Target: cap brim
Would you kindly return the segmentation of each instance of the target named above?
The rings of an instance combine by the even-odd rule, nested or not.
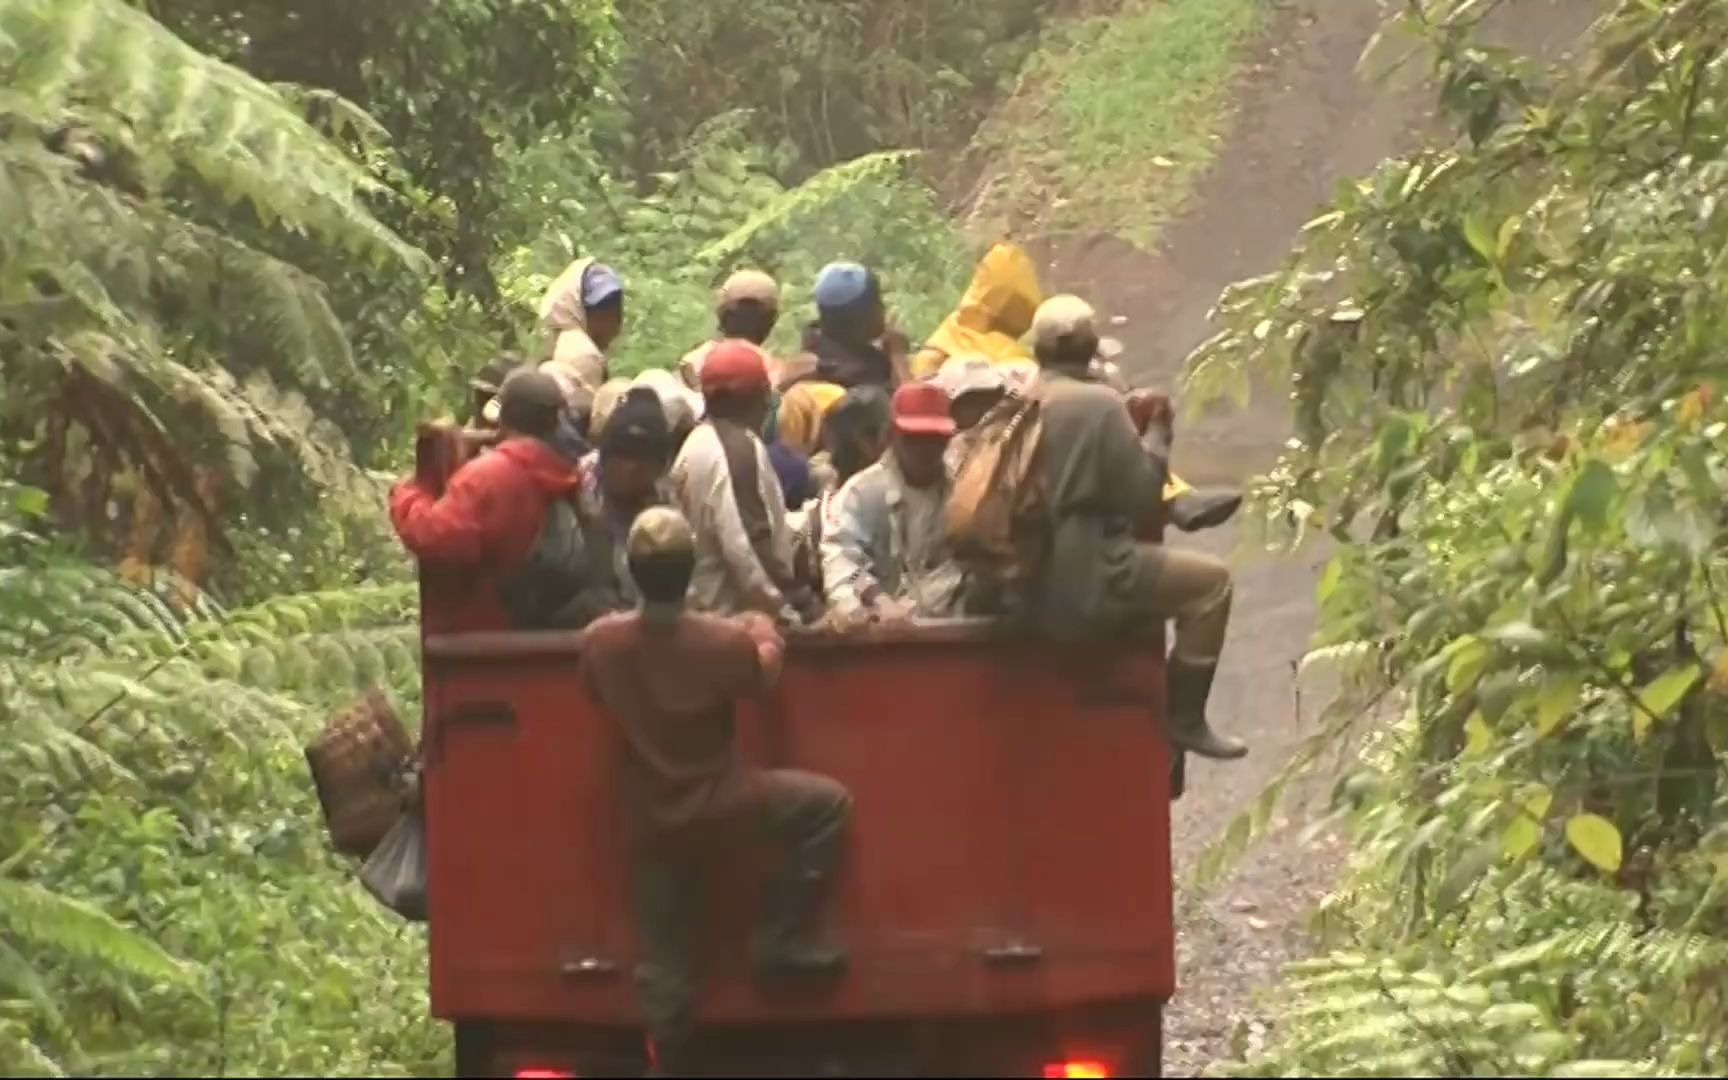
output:
[[[958,431],[955,422],[950,417],[905,417],[893,419],[895,429],[906,434],[952,436]]]

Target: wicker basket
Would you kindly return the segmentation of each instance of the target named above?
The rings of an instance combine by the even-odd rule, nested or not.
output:
[[[333,716],[305,752],[332,841],[337,852],[362,859],[370,855],[402,812],[404,800],[411,790],[408,774],[414,752],[408,733],[384,695],[375,689],[358,702]]]

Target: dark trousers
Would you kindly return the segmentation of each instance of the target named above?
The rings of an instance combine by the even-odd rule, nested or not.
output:
[[[753,835],[788,850],[788,857],[769,883],[755,941],[758,955],[791,945],[812,931],[818,909],[841,859],[852,799],[843,785],[827,777],[793,770],[772,770],[759,774],[753,800],[744,812]],[[641,956],[634,978],[661,1074],[685,1069],[692,1032],[695,977],[691,955],[700,910],[702,853],[672,847],[644,846],[634,857],[634,892]]]

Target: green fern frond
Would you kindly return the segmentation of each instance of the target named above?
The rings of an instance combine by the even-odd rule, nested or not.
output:
[[[29,1036],[29,1029],[18,1021],[0,1016],[0,1072],[8,1076],[25,1077],[62,1077],[68,1075],[66,1068],[46,1054]]]
[[[49,949],[97,963],[112,970],[143,979],[195,989],[195,969],[167,953],[161,947],[90,904],[58,894],[34,884],[0,879],[0,931],[34,949]]]
[[[62,1022],[57,1004],[41,975],[19,952],[4,939],[0,939],[0,994],[10,994],[21,995],[36,1005],[52,1024],[58,1026]]]
[[[172,159],[233,201],[249,203],[263,220],[325,237],[348,249],[423,267],[425,259],[374,219],[360,200],[378,186],[365,170],[316,132],[277,92],[236,69],[191,48],[143,12],[119,0],[7,0],[0,8],[0,79],[18,100],[33,104],[32,119],[50,120],[67,111],[79,114],[105,133],[168,149]]]
[[[907,151],[886,151],[866,155],[823,171],[797,187],[775,199],[727,235],[697,252],[694,259],[699,263],[717,269],[738,263],[766,234],[794,229],[801,219],[818,214],[865,184],[899,176],[905,164],[917,154]]]

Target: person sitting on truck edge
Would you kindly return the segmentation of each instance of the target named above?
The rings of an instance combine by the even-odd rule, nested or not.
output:
[[[578,408],[577,389],[593,394],[607,381],[609,364],[606,352],[622,332],[624,321],[625,284],[614,270],[589,258],[573,262],[549,287],[540,304],[540,318],[550,337],[549,354],[539,369],[555,378],[571,410]]]
[[[777,384],[781,364],[766,350],[766,344],[778,322],[780,300],[778,284],[770,275],[756,270],[742,270],[729,276],[718,291],[716,309],[718,335],[687,353],[678,363],[678,374],[686,386],[693,391],[700,389],[700,370],[709,353],[720,343],[728,340],[745,342],[760,350],[772,383]]]
[[[891,418],[890,397],[882,388],[871,385],[848,390],[823,417],[820,451],[810,466],[820,491],[811,505],[791,515],[798,573],[819,592],[824,591],[821,549],[824,535],[835,526],[838,504],[836,496],[846,482],[881,459],[888,449]]]
[[[405,546],[420,560],[425,591],[424,628],[431,633],[511,629],[512,622],[500,594],[501,584],[535,547],[550,502],[573,493],[581,481],[576,467],[551,446],[564,403],[555,380],[525,368],[506,377],[499,393],[501,440],[495,449],[466,463],[452,475],[441,496],[428,489],[419,476],[399,482],[391,493],[391,519]]]
[[[826,599],[838,616],[943,618],[955,613],[962,574],[948,547],[944,516],[950,485],[944,456],[955,430],[946,393],[933,383],[915,382],[903,385],[893,394],[891,447],[880,461],[848,480],[837,496],[833,528],[824,536],[821,547]]]
[[[857,263],[839,262],[827,265],[818,275],[814,292],[819,317],[804,330],[805,354],[799,362],[800,371],[781,386],[785,391],[797,382],[813,379],[849,388],[869,384],[891,388],[903,379],[907,360],[878,343],[892,338],[880,282],[874,272]]]
[[[636,978],[659,1074],[675,1074],[686,1069],[693,1024],[692,928],[699,925],[700,854],[745,830],[786,848],[788,857],[769,882],[752,947],[759,975],[836,975],[845,968],[845,952],[818,937],[818,919],[844,853],[852,798],[844,786],[828,777],[792,770],[758,770],[743,760],[735,744],[735,703],[771,691],[781,668],[784,644],[769,618],[756,612],[733,618],[688,612],[684,604],[697,560],[695,535],[686,519],[670,508],[652,508],[639,515],[627,540],[628,566],[643,598],[639,611],[604,616],[587,630],[580,660],[580,675],[590,695],[615,724],[620,798],[629,839],[640,955]]]
[[[752,610],[775,616],[813,621],[821,615],[813,593],[798,581],[793,571],[792,542],[781,485],[758,432],[765,421],[770,391],[767,371],[759,353],[740,341],[719,343],[704,361],[701,376],[707,419],[688,437],[673,466],[671,479],[679,504],[695,531],[697,548],[692,600],[699,609],[729,614]]]
[[[1208,758],[1234,760],[1248,753],[1244,743],[1216,734],[1206,719],[1206,706],[1225,639],[1232,595],[1231,575],[1225,563],[1201,553],[1135,541],[1136,526],[1158,510],[1167,475],[1173,421],[1166,400],[1139,437],[1122,396],[1087,376],[1099,348],[1094,309],[1076,296],[1058,296],[1041,305],[1034,321],[1035,352],[1042,369],[1037,390],[1041,402],[1042,432],[1037,469],[1050,522],[1045,556],[1032,587],[1033,610],[1044,632],[1061,640],[1109,638],[1149,619],[1174,619],[1176,636],[1168,668],[1168,721],[1173,745]]]

